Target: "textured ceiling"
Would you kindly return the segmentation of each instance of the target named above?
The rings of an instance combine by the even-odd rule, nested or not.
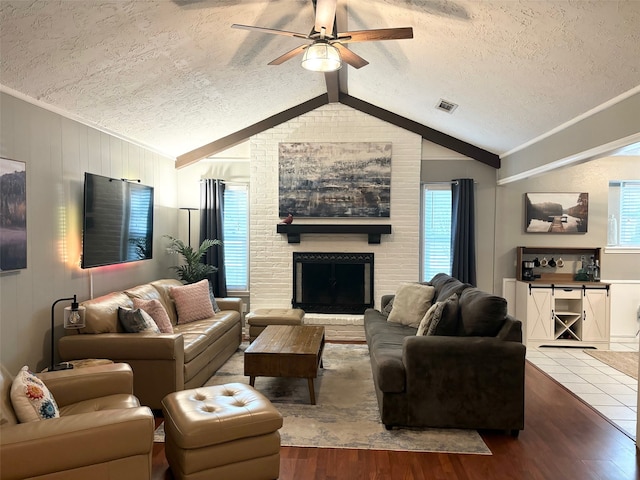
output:
[[[78,0],[14,1],[0,0],[0,84],[93,124],[173,156],[181,155],[326,92],[324,75],[303,70],[299,56],[277,67],[266,63],[300,44],[298,39],[231,29],[231,24],[238,23],[309,33],[314,19],[311,0],[190,0],[130,1]],[[340,87],[343,92],[497,154],[505,153],[640,85],[640,0],[551,1],[513,0],[338,0],[338,31],[413,26],[414,39],[352,44],[348,47],[371,63],[360,70],[343,67]],[[440,98],[459,104],[453,115],[434,109]]]

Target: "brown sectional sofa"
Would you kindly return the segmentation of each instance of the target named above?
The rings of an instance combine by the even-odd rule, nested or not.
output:
[[[134,373],[134,393],[141,403],[153,409],[161,409],[161,400],[169,393],[202,386],[231,356],[238,348],[242,340],[243,319],[242,314],[242,301],[238,298],[221,298],[216,301],[221,310],[212,317],[184,324],[177,324],[177,312],[169,291],[170,287],[183,285],[180,281],[173,279],[163,279],[121,291],[115,292],[80,303],[86,308],[85,318],[86,326],[78,331],[69,330],[59,343],[59,352],[62,361],[90,358],[103,358],[130,364]],[[173,325],[174,333],[125,333],[118,319],[118,306],[133,308],[133,297],[145,299],[157,299],[163,304]]]
[[[439,274],[426,284],[435,287],[433,302],[443,302],[453,295],[459,296],[455,309],[439,332],[426,336],[416,336],[417,328],[387,321],[393,295],[383,295],[380,310],[369,309],[364,313],[364,324],[376,392],[382,422],[389,428],[396,426],[509,430],[515,437],[524,427],[524,391],[525,347],[522,343],[521,322],[507,314],[507,304],[504,298],[484,292],[445,274]]]

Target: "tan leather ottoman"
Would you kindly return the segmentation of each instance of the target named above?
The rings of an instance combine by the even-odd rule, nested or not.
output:
[[[268,399],[248,385],[239,383],[205,387],[171,393],[161,401],[165,424],[165,453],[174,477],[178,480],[239,480],[273,480],[279,477],[280,449],[280,436],[278,431],[283,422],[282,417]]]
[[[245,318],[249,326],[249,335],[251,343],[268,325],[301,325],[305,314],[304,310],[300,309],[282,308],[272,308],[270,309],[258,309],[247,314]]]

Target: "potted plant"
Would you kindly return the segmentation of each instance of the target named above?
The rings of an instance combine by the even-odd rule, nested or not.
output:
[[[218,240],[205,239],[196,251],[190,245],[186,245],[182,240],[173,237],[169,235],[165,235],[171,242],[169,249],[172,253],[179,253],[183,258],[184,263],[180,265],[170,267],[176,271],[180,280],[187,284],[194,283],[207,278],[210,274],[215,273],[218,269],[214,266],[202,263],[201,259],[209,248],[215,245],[220,245],[223,243]]]

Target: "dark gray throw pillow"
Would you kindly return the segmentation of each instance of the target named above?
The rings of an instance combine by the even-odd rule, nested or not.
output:
[[[393,297],[385,306],[382,311],[382,312],[387,318],[390,313],[393,307],[394,299],[396,297]]]
[[[209,294],[212,305],[214,312],[215,313],[219,313],[221,310],[216,301],[211,285],[210,284],[209,293]]]
[[[131,333],[149,332],[154,333],[160,333],[160,330],[150,315],[141,309],[131,309],[120,307],[118,307],[118,317],[121,324],[126,332]]]
[[[468,336],[496,336],[506,320],[507,312],[507,301],[503,298],[499,296],[490,294],[475,288],[468,288],[462,292],[459,299],[461,322],[461,335]]]
[[[458,294],[453,294],[444,301],[438,302],[438,306],[428,327],[425,335],[452,336],[456,336],[458,329]]]

